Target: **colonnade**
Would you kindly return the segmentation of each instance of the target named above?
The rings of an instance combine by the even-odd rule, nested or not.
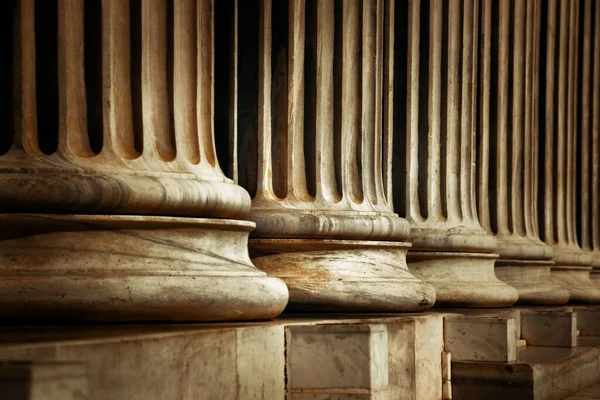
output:
[[[233,320],[273,318],[284,310],[319,312],[417,312],[433,306],[482,307],[600,301],[600,139],[600,5],[594,1],[370,0],[11,0],[3,3],[2,23],[8,27],[0,45],[13,56],[1,82],[0,95],[10,103],[0,141],[0,316],[17,319],[121,320]]]

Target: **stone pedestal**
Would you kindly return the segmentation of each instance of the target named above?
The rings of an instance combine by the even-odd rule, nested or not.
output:
[[[481,133],[478,164],[479,179],[478,192],[478,210],[481,223],[486,230],[497,237],[499,258],[496,262],[496,275],[519,291],[519,303],[534,304],[565,304],[569,298],[569,292],[552,281],[550,274],[552,263],[552,247],[540,240],[537,208],[538,202],[538,155],[539,151],[538,114],[539,110],[538,83],[541,3],[536,0],[513,2],[506,1],[483,2],[482,7],[482,40],[479,89],[480,93],[479,111],[481,116],[478,128]]]
[[[436,297],[433,288],[410,275],[405,262],[409,224],[393,212],[391,194],[393,64],[394,0],[364,0],[306,2],[302,0],[277,1],[265,0],[258,7],[258,14],[249,4],[247,12],[240,12],[240,65],[247,69],[239,71],[240,112],[238,121],[240,182],[253,195],[251,219],[258,224],[250,244],[253,261],[259,268],[284,280],[290,289],[289,310],[332,311],[414,311],[430,307]]]
[[[576,302],[600,302],[600,290],[589,279],[592,262],[592,255],[580,247],[576,218],[579,198],[583,199],[590,194],[586,188],[578,193],[577,182],[582,171],[578,170],[577,164],[590,156],[578,157],[578,148],[584,153],[589,152],[589,148],[582,148],[588,139],[582,140],[588,136],[585,131],[580,135],[580,101],[579,78],[589,79],[584,70],[584,77],[579,77],[580,39],[581,24],[587,19],[588,30],[590,13],[580,13],[580,3],[576,1],[548,2],[547,15],[547,29],[542,31],[546,44],[545,54],[546,64],[545,70],[546,84],[542,93],[545,108],[544,133],[542,138],[544,157],[544,183],[542,187],[543,201],[540,210],[543,221],[543,237],[553,248],[555,265],[551,270],[555,280],[570,293],[570,300]]]
[[[436,305],[468,307],[496,307],[512,305],[517,299],[517,290],[497,279],[494,273],[497,240],[481,227],[476,211],[475,140],[476,125],[475,110],[476,96],[478,17],[479,1],[458,2],[447,7],[440,1],[411,1],[397,8],[396,26],[407,26],[407,31],[396,29],[396,44],[398,49],[405,49],[405,54],[397,50],[395,64],[396,99],[395,111],[396,141],[398,148],[394,153],[397,169],[394,177],[396,210],[410,222],[410,240],[413,245],[408,256],[410,272],[434,285],[437,295]]]
[[[137,9],[127,1],[85,2],[74,1],[42,2],[23,0],[14,11],[14,127],[6,151],[0,154],[0,266],[0,315],[5,319],[127,320],[207,320],[269,318],[279,314],[287,302],[287,289],[281,280],[268,277],[251,264],[247,250],[247,237],[254,224],[243,220],[250,208],[250,196],[223,174],[216,157],[214,127],[214,13],[212,1],[177,1],[172,8],[164,1],[143,2]]]

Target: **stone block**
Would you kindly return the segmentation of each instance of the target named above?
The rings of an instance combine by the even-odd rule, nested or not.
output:
[[[135,400],[194,399],[219,400],[284,399],[285,394],[284,357],[284,329],[282,325],[269,323],[258,325],[243,324],[135,326],[39,328],[7,329],[0,331],[0,359],[46,363],[70,361],[75,362],[84,362],[88,365],[89,400],[120,399]]]
[[[511,362],[516,359],[516,326],[514,318],[494,317],[449,316],[444,318],[444,350],[451,353],[454,361],[486,361]]]
[[[87,366],[82,363],[68,363],[64,362],[46,363],[14,362],[0,363],[0,392],[2,400],[79,400],[88,398]]]
[[[572,312],[552,311],[522,311],[521,322],[521,334],[529,346],[575,347],[577,344],[577,314]]]
[[[452,362],[452,390],[455,398],[466,399],[484,399],[493,400],[516,399],[548,400],[561,399],[597,383],[599,370],[598,349],[594,348],[569,348],[529,346],[518,349],[516,363],[493,363]]]
[[[395,320],[387,324],[389,343],[389,375],[390,398],[395,399],[413,399],[417,400],[438,399],[442,396],[442,363],[443,341],[443,315],[428,315],[427,316],[411,317]]]
[[[312,399],[331,398],[354,398],[377,399],[384,398],[388,388],[388,332],[385,324],[339,324],[335,325],[299,325],[286,327],[286,353],[287,389],[291,399]],[[349,395],[360,395],[364,397],[346,397]]]
[[[594,336],[600,336],[600,307],[587,307],[575,307],[574,309],[577,314],[577,326],[579,331],[581,335]]]

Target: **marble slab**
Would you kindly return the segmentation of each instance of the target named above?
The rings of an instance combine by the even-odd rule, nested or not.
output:
[[[388,389],[388,333],[386,324],[346,324],[342,325],[302,325],[286,327],[286,356],[287,390],[291,398],[298,399],[314,398],[321,399],[321,395],[373,395],[365,398],[381,398]]]
[[[597,383],[599,379],[599,370],[598,349],[594,348],[569,348],[528,346],[518,349],[516,363],[510,363],[488,362],[484,363],[462,362],[452,362],[452,387],[454,398],[473,399],[483,398],[491,400],[518,399],[548,400],[561,399]]]
[[[268,323],[264,324],[226,324],[194,326],[166,326],[58,327],[23,328],[21,333],[16,329],[0,329],[0,360],[31,361],[38,363],[71,362],[85,362],[88,367],[89,396],[86,400],[154,400],[177,399],[236,400],[283,399],[285,395],[284,356],[284,328],[281,324]]]
[[[88,399],[88,389],[87,368],[84,363],[51,362],[47,363],[14,362],[0,362],[0,398],[4,400],[77,400]]]
[[[516,361],[516,326],[514,318],[496,317],[449,316],[444,318],[444,351],[452,353],[453,361],[486,361],[509,362]]]
[[[442,395],[442,370],[443,334],[443,317],[439,315],[429,315],[427,316],[405,318],[388,323],[389,353],[389,377],[390,395],[392,399],[423,400],[430,400],[440,399]]]
[[[577,347],[577,314],[573,312],[551,311],[522,311],[521,322],[521,337],[525,340],[529,346]]]

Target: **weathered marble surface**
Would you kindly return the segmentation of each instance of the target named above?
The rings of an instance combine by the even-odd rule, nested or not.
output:
[[[578,315],[573,312],[547,311],[527,311],[525,310],[521,312],[521,338],[526,340],[528,346],[577,347],[578,325]]]
[[[515,322],[514,318],[490,317],[445,316],[444,321],[444,351],[451,353],[453,361],[512,362],[516,361],[516,345]]]
[[[363,324],[359,325],[330,325],[290,326],[286,328],[287,389],[288,393],[331,394],[354,394],[361,391],[365,394],[381,391],[388,391],[388,332],[385,324]]]
[[[10,362],[0,362],[0,394],[3,400],[82,400],[89,399],[87,373],[86,365],[81,363],[54,362],[44,363]]]
[[[597,383],[599,379],[599,371],[598,350],[594,348],[576,348],[570,349],[564,348],[528,346],[517,350],[517,361],[511,364],[503,363],[485,363],[453,362],[452,368],[453,386],[452,384],[454,398],[475,398],[498,399],[517,398],[541,400],[562,399],[574,393]]]
[[[271,323],[258,325],[248,324],[133,326],[7,328],[0,329],[0,360],[25,361],[33,360],[37,363],[73,362],[87,364],[88,400],[134,400],[195,399],[236,400],[256,399],[260,400],[283,399],[285,395],[284,326]]]
[[[442,315],[427,315],[401,318],[386,323],[388,335],[389,367],[389,389],[390,399],[423,400],[433,400],[442,398],[442,381],[443,365],[442,360],[444,328]],[[447,364],[447,369],[451,366]]]
[[[15,214],[0,214],[0,226],[11,227],[0,232],[0,262],[3,268],[0,278],[0,317],[11,320],[131,321],[150,320],[168,321],[233,320],[273,318],[282,311],[287,301],[287,289],[281,280],[267,276],[252,265],[247,250],[248,233],[253,227],[252,222],[221,219],[205,219],[174,217]]]

